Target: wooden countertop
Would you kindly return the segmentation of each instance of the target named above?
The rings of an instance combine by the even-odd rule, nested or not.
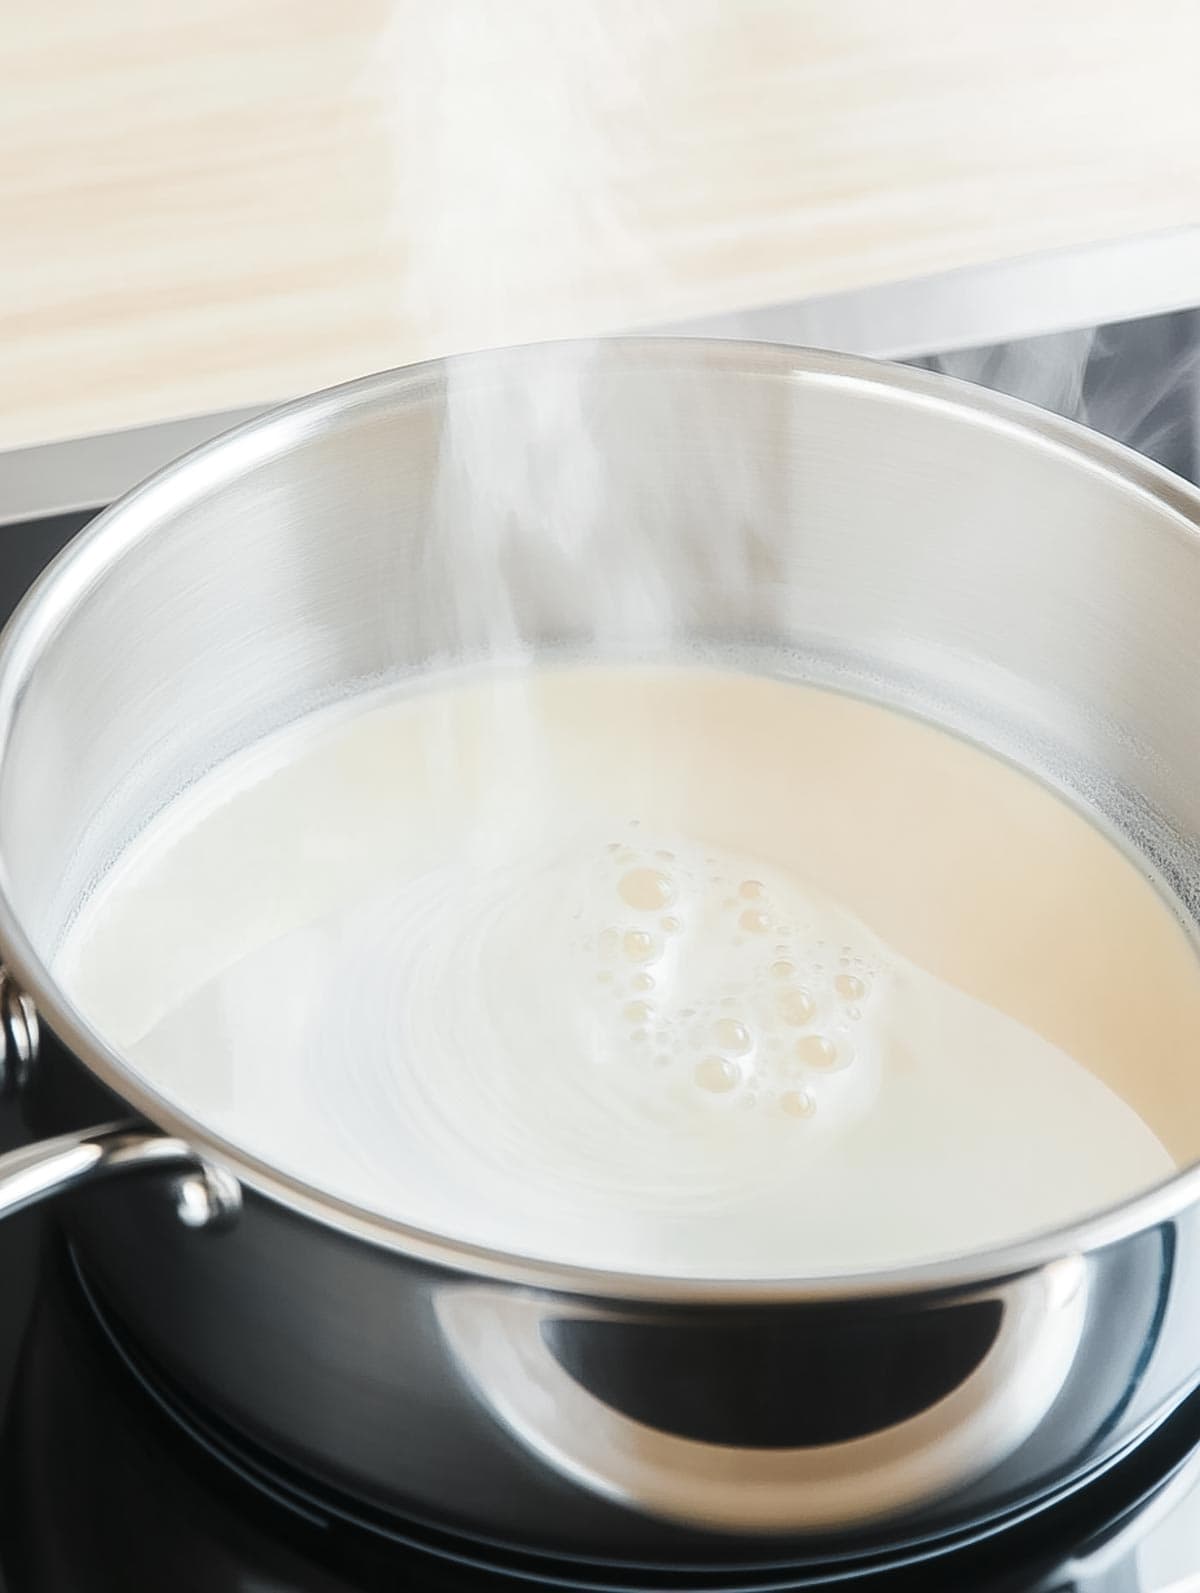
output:
[[[1200,220],[1200,9],[1195,0],[1012,0],[988,9],[960,0],[427,0],[169,0],[59,0],[52,6],[8,10],[0,54],[0,448],[266,400],[450,349],[643,324],[823,292],[1046,248]]]

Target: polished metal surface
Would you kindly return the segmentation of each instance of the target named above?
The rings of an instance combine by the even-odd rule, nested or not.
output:
[[[0,966],[0,1098],[28,1085],[38,1053],[39,1033],[37,1013],[33,1003]]]
[[[1105,1464],[1164,1417],[1200,1374],[1200,1177],[1195,1170],[1070,1230],[888,1274],[768,1281],[626,1277],[481,1250],[347,1204],[188,1117],[102,1041],[55,983],[49,961],[73,906],[128,833],[212,761],[350,687],[397,678],[470,651],[430,573],[429,550],[470,503],[445,501],[438,479],[448,383],[511,428],[510,392],[561,380],[569,346],[485,354],[373,378],[279,411],[191,458],[100,517],[28,599],[0,641],[0,950],[47,1023],[109,1091],[245,1186],[243,1219],[220,1237],[182,1233],[175,1208],[117,1181],[71,1204],[69,1218],[93,1286],[166,1373],[225,1420],[296,1464],[393,1510],[533,1549],[640,1560],[799,1555],[805,1543],[885,1532],[931,1537],[1008,1510]],[[1067,423],[928,373],[776,347],[620,339],[591,351],[588,421],[615,517],[676,551],[685,637],[741,649],[789,647],[797,673],[908,708],[981,739],[1075,797],[1140,854],[1194,916],[1200,901],[1200,496],[1164,471]],[[522,635],[533,646],[644,653],[654,636],[600,626],[595,597],[537,556],[512,574]],[[39,1066],[36,1119],[47,1132],[87,1110],[72,1081]],[[745,525],[752,502],[751,552],[737,580],[706,555]],[[1177,1059],[1180,1117],[1200,1123],[1200,1069]],[[722,468],[696,472],[697,447]]]
[[[190,1147],[157,1131],[122,1122],[64,1134],[0,1155],[0,1218],[94,1182],[127,1171],[185,1168],[188,1175],[175,1180],[174,1195],[178,1217],[185,1227],[221,1229],[230,1225],[241,1210],[241,1190],[235,1179],[218,1167],[204,1163]],[[39,1049],[39,1020],[33,1001],[0,964],[0,1097],[30,1090]]]
[[[929,276],[790,303],[758,306],[658,328],[661,332],[781,342],[898,360],[1004,343],[1194,307],[1200,275],[1200,226],[988,263]]]
[[[662,1331],[638,1316],[469,1288],[443,1291],[437,1301],[438,1322],[456,1359],[487,1404],[514,1434],[557,1469],[608,1497],[670,1520],[736,1532],[821,1531],[901,1515],[1010,1454],[1032,1434],[1060,1395],[1075,1360],[1088,1311],[1087,1270],[1074,1256],[1015,1281],[999,1296],[980,1295],[977,1310],[996,1304],[995,1321],[981,1324],[991,1336],[973,1365],[957,1365],[949,1342],[940,1346],[955,1370],[944,1377],[935,1400],[916,1396],[912,1415],[901,1404],[912,1388],[893,1390],[889,1423],[874,1417],[851,1435],[815,1442],[811,1410],[795,1410],[791,1443],[781,1424],[772,1429],[772,1443],[736,1442],[729,1427],[715,1440],[680,1434],[643,1420],[646,1411],[630,1401],[628,1414],[587,1387],[586,1365],[569,1366],[561,1355],[564,1333],[579,1328],[592,1336],[603,1323],[613,1344]],[[743,1354],[769,1353],[770,1330],[744,1333]],[[775,1386],[780,1411],[795,1399],[784,1372]],[[849,1425],[849,1388],[841,1387],[835,1418]],[[682,1352],[689,1332],[681,1326],[670,1353]],[[722,1376],[717,1363],[695,1378]],[[770,1380],[760,1365],[753,1380],[761,1386]],[[651,1409],[662,1391],[643,1390]],[[793,1361],[806,1359],[798,1346],[789,1344]],[[812,1371],[793,1372],[804,1385]]]
[[[189,1169],[188,1178],[179,1181],[176,1197],[181,1220],[189,1227],[223,1226],[234,1220],[240,1208],[240,1191],[235,1181],[219,1169],[206,1169],[190,1146],[156,1132],[144,1131],[129,1123],[114,1123],[80,1132],[64,1134],[0,1155],[0,1217],[8,1216],[43,1201],[122,1173],[164,1169]]]

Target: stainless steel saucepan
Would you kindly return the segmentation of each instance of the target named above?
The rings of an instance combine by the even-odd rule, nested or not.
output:
[[[448,391],[524,445],[512,392],[560,394],[578,351],[561,345],[470,356],[369,378],[282,408],[187,457],[98,517],[35,586],[0,641],[0,917],[6,1081],[22,1092],[38,1141],[0,1161],[0,1212],[85,1183],[61,1207],[82,1273],[103,1307],[168,1382],[260,1450],[378,1508],[532,1551],[635,1563],[765,1563],[903,1535],[930,1539],[1066,1488],[1107,1464],[1172,1411],[1200,1375],[1200,1058],[1146,1056],[1172,1095],[1181,1173],[1159,1188],[1075,1226],[994,1251],[883,1274],[761,1282],[623,1276],[483,1250],[351,1206],[183,1114],[95,1031],[54,977],[53,951],[76,905],[124,837],[213,762],[354,685],[448,663],[466,643],[429,596],[430,551],[470,503],[448,504],[439,484]],[[1200,495],[1122,448],[1033,409],[924,373],[782,347],[618,339],[588,351],[587,435],[613,510],[679,550],[675,612],[685,639],[791,647],[808,677],[914,710],[984,740],[1085,803],[1144,857],[1192,915],[1200,897]],[[508,571],[523,636],[536,647],[600,647],[593,597],[533,557]],[[749,582],[729,582],[709,554],[725,537],[745,540]]]

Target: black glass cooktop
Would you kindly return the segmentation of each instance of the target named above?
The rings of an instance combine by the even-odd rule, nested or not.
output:
[[[49,1230],[44,1237],[36,1304],[18,1356],[0,1452],[0,1549],[11,1593],[150,1593],[267,1593],[374,1593],[383,1589],[442,1590],[453,1593],[537,1584],[578,1588],[716,1589],[727,1585],[717,1573],[657,1571],[652,1578],[506,1555],[481,1566],[471,1545],[447,1539],[415,1542],[393,1523],[349,1520],[342,1509],[279,1477],[269,1476],[194,1428],[183,1430],[105,1331],[88,1303],[65,1246]],[[880,1558],[852,1579],[836,1563],[742,1575],[733,1585],[742,1590],[865,1586],[880,1593],[1068,1593],[1132,1593],[1161,1585],[1139,1580],[1138,1553],[1156,1515],[1189,1481],[1200,1433],[1200,1395],[1194,1395],[1172,1420],[1097,1483],[1015,1526],[931,1559]]]
[[[717,1574],[657,1572],[651,1584],[613,1571],[504,1556],[483,1563],[467,1544],[415,1539],[393,1523],[367,1521],[222,1447],[146,1385],[95,1315],[51,1215],[26,1213],[0,1225],[0,1593],[373,1593],[384,1588],[466,1590],[532,1584],[599,1587],[716,1588]],[[1163,1427],[1097,1482],[1023,1522],[914,1564],[879,1556],[864,1583],[894,1593],[937,1593],[941,1589],[1009,1593],[1200,1593],[1200,1399],[1198,1393]],[[1041,403],[1118,437],[1182,475],[1200,481],[1200,311],[1184,311],[1123,324],[914,361]],[[0,526],[0,622],[49,560],[92,515],[90,511]],[[862,1571],[814,1564],[760,1575],[743,1588],[864,1586]],[[14,1103],[0,1101],[0,1150],[20,1141]]]

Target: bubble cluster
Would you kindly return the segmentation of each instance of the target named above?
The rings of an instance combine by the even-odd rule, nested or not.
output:
[[[735,1103],[756,1119],[772,1117],[782,1123],[843,1122],[854,1115],[854,1098],[870,1093],[879,1050],[872,1033],[878,986],[885,971],[878,950],[864,930],[857,946],[844,938],[854,922],[792,877],[674,839],[670,846],[645,842],[631,819],[624,837],[599,846],[583,887],[587,909],[576,916],[592,929],[578,944],[599,959],[597,1055],[607,1067],[651,1067],[666,1089],[708,1111],[723,1112]]]

